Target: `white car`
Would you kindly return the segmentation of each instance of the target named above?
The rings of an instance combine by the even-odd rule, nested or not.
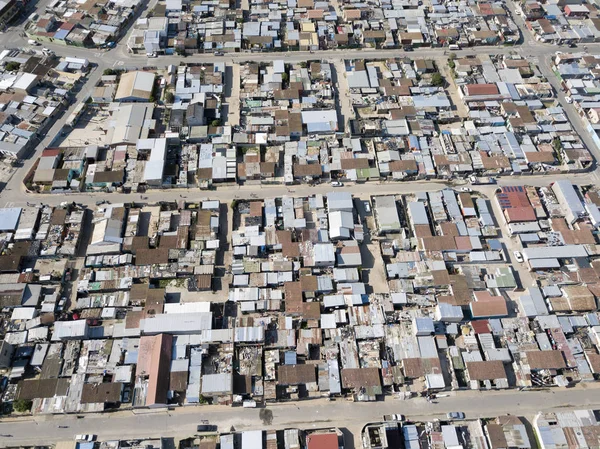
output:
[[[83,441],[92,442],[95,440],[96,436],[97,435],[87,434],[80,434],[75,436],[75,440],[78,441]]]
[[[472,189],[468,187],[462,187],[461,190],[463,192],[470,192],[468,193],[472,192]]]
[[[516,251],[513,251],[513,254],[516,260],[520,263],[524,262],[524,260],[522,254],[518,251],[514,250]]]
[[[573,100],[571,97],[565,97],[565,99],[568,104],[572,104]]]
[[[153,53],[148,53],[145,55],[149,58],[155,58],[157,57],[157,53],[155,52],[151,52]]]
[[[332,187],[342,187],[343,185],[343,183],[339,181],[332,181],[331,184]]]

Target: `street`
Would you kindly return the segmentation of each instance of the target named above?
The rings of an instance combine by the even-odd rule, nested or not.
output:
[[[530,416],[541,410],[550,411],[556,408],[600,408],[600,396],[597,384],[584,384],[572,389],[557,389],[550,391],[463,391],[451,393],[449,397],[439,398],[436,403],[428,403],[425,399],[419,398],[404,401],[387,397],[384,402],[354,403],[341,398],[334,401],[318,399],[267,406],[272,412],[273,419],[269,425],[259,418],[260,409],[250,409],[215,406],[182,407],[171,411],[165,409],[141,410],[135,414],[131,411],[87,415],[82,419],[65,415],[45,416],[0,423],[0,434],[11,434],[10,442],[5,438],[0,441],[0,445],[31,444],[48,443],[71,439],[76,434],[97,434],[99,440],[154,437],[184,437],[193,435],[200,420],[207,419],[212,424],[218,425],[220,432],[228,432],[233,425],[236,431],[257,429],[310,428],[334,427],[346,428],[353,434],[355,447],[360,447],[360,430],[366,423],[382,421],[382,414],[399,413],[406,415],[408,420],[430,420],[435,418],[444,419],[447,412],[460,411],[465,413],[467,419],[495,416],[508,413],[523,416]]]

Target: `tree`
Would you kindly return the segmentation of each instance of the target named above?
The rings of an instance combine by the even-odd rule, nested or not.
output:
[[[286,72],[282,73],[282,80],[283,82],[287,82],[289,78],[289,76]]]
[[[437,72],[432,75],[431,82],[433,86],[440,87],[444,85],[444,79],[439,72]]]
[[[116,71],[110,68],[108,68],[104,70],[103,73],[104,76],[109,76],[116,75],[117,73]]]
[[[174,94],[171,92],[167,92],[165,96],[165,99],[167,103],[173,103],[174,101]]]
[[[449,56],[449,60],[453,60],[452,61],[456,59],[457,55],[456,53],[450,53]]]
[[[300,67],[303,68],[307,68],[307,62],[303,61],[299,63]]]
[[[7,71],[15,71],[19,70],[21,64],[15,61],[11,61],[7,63],[5,67]]]
[[[31,409],[32,405],[32,401],[24,400],[25,399],[20,399],[13,402],[13,409],[19,413],[23,413],[27,412]]]
[[[217,119],[216,119],[212,121],[211,124],[212,127],[217,127],[221,125],[221,121]]]

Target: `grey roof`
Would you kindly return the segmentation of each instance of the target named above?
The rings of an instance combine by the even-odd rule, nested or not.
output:
[[[393,196],[382,196],[375,198],[375,213],[376,211],[378,225],[380,232],[389,232],[398,231],[401,229],[400,222],[395,199]]]
[[[407,204],[411,218],[414,225],[429,225],[429,220],[425,206],[422,202],[411,202]]]
[[[369,76],[365,70],[358,71],[346,72],[346,76],[349,88],[354,88],[358,89],[363,88],[370,88]]]
[[[557,258],[558,259],[564,258],[587,257],[588,253],[584,245],[565,245],[564,246],[542,247],[527,248],[523,250],[523,255],[526,260],[535,259]]]
[[[202,376],[202,380],[201,393],[203,394],[232,393],[232,373],[221,373],[219,374],[209,374]]]
[[[585,209],[580,198],[579,197],[572,184],[569,180],[558,180],[552,185],[552,189],[562,206],[568,208],[575,217],[585,214]]]
[[[327,205],[329,212],[340,210],[347,210],[351,211],[353,208],[352,196],[350,192],[329,192],[327,195]]]

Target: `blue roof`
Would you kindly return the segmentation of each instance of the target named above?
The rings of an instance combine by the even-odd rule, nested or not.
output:
[[[297,355],[295,351],[287,351],[284,353],[285,365],[296,365],[297,363]]]
[[[12,231],[16,230],[19,220],[22,209],[20,208],[4,208],[0,210],[0,231]]]
[[[70,30],[60,29],[55,32],[54,37],[56,39],[64,40],[69,33],[70,33]]]

